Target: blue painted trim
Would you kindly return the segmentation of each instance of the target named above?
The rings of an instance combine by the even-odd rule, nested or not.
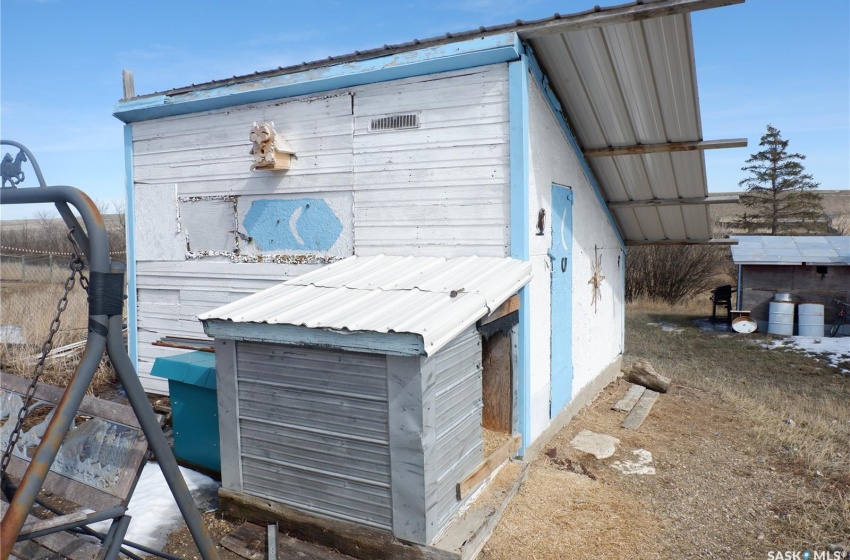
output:
[[[422,338],[418,335],[409,333],[345,332],[281,324],[253,323],[239,323],[221,320],[203,320],[204,331],[208,336],[218,339],[261,342],[299,346],[322,347],[330,347],[355,352],[385,354],[403,356],[425,356]]]
[[[256,79],[247,78],[242,82],[170,95],[153,95],[121,102],[115,107],[114,116],[126,123],[210,110],[332,90],[336,89],[501,63],[519,59],[522,46],[515,32],[484,37],[375,58],[317,68],[295,73]]]
[[[512,258],[529,261],[529,175],[530,171],[529,152],[529,70],[527,58],[523,55],[519,61],[510,63],[508,67],[509,91],[509,143],[510,165],[510,252]],[[518,331],[517,388],[517,411],[518,429],[522,439],[519,455],[524,456],[531,441],[530,296],[529,287],[525,286],[519,292],[520,300]]]
[[[574,134],[566,120],[561,104],[548,84],[548,79],[543,73],[530,47],[526,46],[525,49],[531,73],[544,96],[547,100],[560,126],[565,137],[572,148],[592,189],[616,236],[621,249],[625,251],[626,246],[618,225],[613,216],[602,193],[601,188],[580,147]]]
[[[128,311],[128,353],[138,373],[138,329],[137,306],[137,287],[134,226],[135,220],[134,187],[133,176],[133,148],[132,125],[124,125],[125,182],[126,202],[125,216],[128,293],[127,305]]]

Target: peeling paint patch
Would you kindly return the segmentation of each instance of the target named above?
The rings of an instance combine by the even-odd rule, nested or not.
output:
[[[225,201],[236,202],[238,196],[230,195],[211,195],[207,196],[179,196],[178,199],[179,202],[189,202],[212,201]]]
[[[300,199],[260,199],[253,202],[244,219],[244,227],[261,251],[288,250],[327,251],[334,245],[342,232],[343,226],[333,211],[324,200],[316,198],[304,198]]]
[[[187,251],[186,255],[187,259],[201,259],[211,257],[221,257],[226,258],[233,263],[261,263],[284,264],[327,264],[341,260],[346,257],[331,255],[307,254],[241,254],[237,252],[215,251]]]

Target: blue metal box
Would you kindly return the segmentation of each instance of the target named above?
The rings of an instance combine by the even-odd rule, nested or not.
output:
[[[221,468],[216,386],[215,353],[195,351],[169,357],[156,358],[151,375],[168,379],[171,405],[174,436],[174,457],[219,473]]]

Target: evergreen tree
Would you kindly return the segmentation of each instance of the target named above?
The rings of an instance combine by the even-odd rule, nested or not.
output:
[[[746,212],[738,217],[740,222],[751,233],[768,233],[772,235],[826,232],[826,220],[821,201],[822,197],[816,190],[819,184],[814,181],[812,175],[806,173],[801,162],[806,157],[800,153],[787,153],[788,140],[783,140],[778,129],[767,124],[767,133],[762,136],[759,145],[764,149],[750,156],[742,170],[750,173],[750,176],[739,182],[739,186],[746,188],[747,193],[741,196],[741,201],[747,208]]]

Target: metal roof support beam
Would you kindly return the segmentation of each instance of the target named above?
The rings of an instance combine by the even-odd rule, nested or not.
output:
[[[587,158],[645,154],[666,152],[699,151],[715,149],[747,147],[748,142],[746,138],[730,139],[702,141],[673,142],[653,144],[640,144],[628,146],[587,149],[583,153]]]
[[[665,239],[663,240],[626,240],[626,245],[631,247],[640,246],[657,246],[661,245],[670,246],[701,245],[715,245],[720,246],[737,245],[739,240],[733,239],[697,239],[683,240]]]
[[[627,23],[660,17],[686,13],[743,3],[745,0],[660,0],[655,2],[639,3],[632,3],[609,8],[596,8],[592,11],[567,16],[519,30],[520,35],[524,40],[554,34],[600,27],[610,25]]]
[[[735,204],[739,203],[739,196],[735,195],[731,196],[717,196],[695,197],[684,198],[656,199],[621,201],[611,201],[607,202],[608,207],[612,209],[634,207],[650,207],[673,206],[695,205],[704,204]]]

